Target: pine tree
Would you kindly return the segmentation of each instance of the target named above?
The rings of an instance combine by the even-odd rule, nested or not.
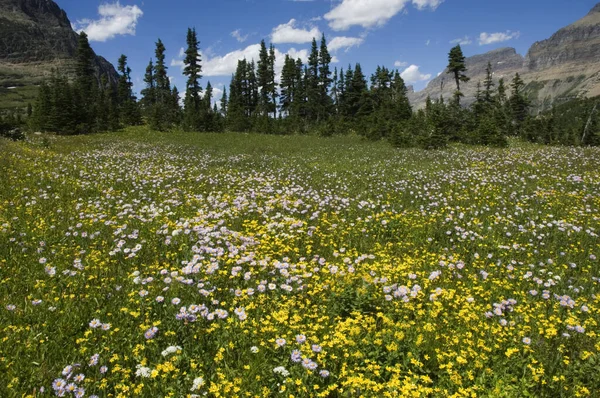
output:
[[[139,107],[133,94],[133,84],[131,80],[131,70],[127,64],[127,56],[122,54],[118,61],[118,70],[120,74],[117,87],[116,107],[114,111],[119,121],[126,125],[136,125],[141,123],[141,116],[139,111]]]
[[[160,38],[156,43],[155,55],[156,61],[154,67],[154,76],[156,95],[156,101],[163,105],[169,102],[169,98],[171,94],[170,82],[168,77],[167,70],[168,69],[165,63],[165,53],[166,49]]]
[[[270,100],[269,109],[273,114],[273,118],[277,118],[277,104],[278,92],[277,88],[275,67],[276,59],[276,55],[275,48],[273,44],[270,45],[269,54],[268,81],[267,89],[270,94]]]
[[[76,82],[77,110],[76,123],[83,132],[91,132],[94,127],[96,116],[96,97],[98,84],[95,77],[93,64],[94,60],[94,53],[89,44],[88,38],[86,32],[80,32],[78,40],[78,47],[76,53]]]
[[[187,35],[187,50],[185,51],[184,68],[183,74],[188,77],[186,84],[186,90],[184,102],[184,127],[191,131],[200,131],[202,123],[201,102],[201,87],[199,81],[201,78],[201,56],[199,50],[199,44],[195,29],[188,28]]]
[[[306,104],[307,117],[309,121],[315,121],[318,117],[318,110],[320,99],[319,78],[318,74],[319,68],[319,53],[316,40],[313,37],[310,56],[309,54],[307,69],[304,77],[305,79],[305,86],[307,103]]]
[[[293,116],[292,113],[292,106],[294,99],[294,94],[297,86],[296,77],[296,62],[287,54],[286,54],[282,71],[280,84],[281,88],[280,103],[281,112],[286,114],[289,117]]]
[[[222,98],[221,96],[220,105],[221,109],[220,109],[222,117],[227,117],[228,105],[228,99],[227,92],[227,88],[224,88]]]
[[[140,92],[143,97],[141,101],[143,108],[147,116],[149,115],[152,109],[156,102],[156,90],[154,76],[154,65],[151,59],[146,69],[144,78],[145,88]]]
[[[460,82],[468,82],[470,79],[464,74],[467,70],[465,63],[465,58],[462,51],[460,45],[456,45],[449,53],[449,63],[447,67],[448,69],[448,74],[453,74],[455,79],[456,87],[456,91],[454,95],[456,103],[460,103],[460,99],[463,95],[460,89]]]
[[[486,77],[484,80],[484,89],[485,87],[484,96],[484,100],[487,106],[491,106],[493,102],[493,87],[496,85],[493,81],[493,75],[491,63],[488,60],[488,64],[486,68]]]
[[[318,96],[317,121],[326,119],[331,115],[332,101],[329,93],[329,89],[332,83],[330,65],[332,58],[328,50],[325,35],[323,34],[321,39],[320,48],[318,56],[318,85],[319,89]]]
[[[267,117],[269,112],[270,99],[269,80],[269,66],[270,62],[269,55],[264,39],[260,44],[259,58],[257,66],[257,81],[260,93],[259,104],[259,112],[262,117]]]
[[[521,133],[523,124],[527,118],[528,113],[529,103],[524,93],[524,89],[525,85],[518,72],[516,74],[511,85],[512,91],[511,93],[510,104],[512,115],[512,119],[515,126],[515,130],[519,135]]]
[[[339,84],[338,71],[336,66],[334,70],[332,82],[331,95],[332,102],[333,104],[333,108],[332,112],[333,114],[337,115],[338,111],[339,101],[339,91],[338,93]]]

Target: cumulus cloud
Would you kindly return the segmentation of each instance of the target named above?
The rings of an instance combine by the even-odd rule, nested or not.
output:
[[[408,63],[406,62],[397,60],[396,62],[395,60],[394,66],[397,67],[404,67],[408,65]]]
[[[323,16],[328,21],[331,28],[335,30],[345,30],[356,25],[368,28],[382,26],[390,19],[404,9],[406,5],[412,3],[417,9],[421,10],[428,8],[435,10],[444,0],[343,0],[340,4]]]
[[[408,83],[415,83],[431,79],[431,74],[424,74],[420,71],[418,66],[413,64],[408,67],[401,73],[401,77]]]
[[[464,45],[468,45],[472,44],[472,41],[469,36],[466,36],[462,38],[458,38],[450,41],[451,44],[458,44],[462,46]]]
[[[484,32],[480,33],[479,41],[479,45],[487,45],[506,41],[520,37],[520,32],[512,32],[509,30],[505,32],[490,33]]]
[[[245,59],[249,61],[253,60],[258,61],[260,49],[260,44],[253,44],[243,49],[239,49],[220,56],[209,57],[202,53],[202,65],[203,69],[202,73],[205,77],[224,76],[229,76],[235,72],[239,60]],[[275,65],[276,73],[279,74],[284,66],[285,56],[287,54],[294,59],[300,58],[303,62],[307,62],[308,58],[308,49],[297,50],[291,47],[286,53],[282,53],[279,49],[275,49],[275,54],[276,58]],[[178,66],[184,69],[184,62],[180,59],[173,59],[170,66]]]
[[[79,32],[83,31],[87,34],[90,41],[104,42],[119,35],[135,35],[138,20],[143,14],[142,10],[136,5],[122,6],[118,1],[112,4],[101,4],[98,8],[99,19],[93,20],[88,19],[78,20],[74,28]]]
[[[298,28],[296,28],[296,19],[291,19],[288,23],[282,24],[274,28],[271,34],[271,42],[276,44],[289,43],[300,44],[312,42],[313,38],[317,38],[321,36],[320,30],[316,27],[311,27],[310,30]]]
[[[234,30],[236,31],[231,32],[231,36],[235,38],[238,42],[242,43],[246,41],[248,39],[249,35],[242,35],[241,33],[241,29]]]
[[[364,41],[364,38],[339,36],[340,37],[334,37],[328,44],[328,49],[333,52],[334,52],[340,49],[345,49],[347,51],[351,48],[356,46],[357,47],[361,45]]]

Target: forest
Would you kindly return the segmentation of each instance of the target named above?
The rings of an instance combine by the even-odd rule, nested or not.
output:
[[[371,141],[386,140],[398,148],[417,147],[428,149],[441,149],[452,143],[506,147],[510,136],[541,144],[577,146],[600,146],[599,98],[572,99],[537,115],[533,113],[524,82],[518,73],[509,81],[502,79],[495,83],[492,65],[488,63],[486,78],[477,84],[476,101],[468,107],[461,104],[461,84],[471,80],[460,45],[453,47],[448,54],[447,72],[457,87],[452,98],[428,98],[424,109],[414,109],[408,99],[406,85],[398,71],[380,65],[368,79],[359,63],[338,69],[331,67],[332,60],[324,34],[319,42],[314,38],[307,64],[286,54],[281,76],[277,76],[275,65],[275,49],[262,41],[259,60],[239,60],[228,90],[224,92],[219,104],[213,102],[213,89],[209,81],[202,87],[202,61],[196,29],[187,29],[184,73],[187,78],[184,96],[176,86],[171,87],[165,57],[166,48],[160,39],[156,42],[155,54],[147,66],[139,99],[135,96],[126,54],[118,59],[119,80],[111,83],[106,76],[97,77],[93,67],[93,54],[86,33],[79,34],[76,77],[70,78],[57,69],[52,72],[52,77],[41,85],[36,101],[28,106],[25,112],[12,112],[0,117],[0,134],[16,140],[23,137],[22,129],[68,135],[120,130],[125,127],[146,124],[154,131],[178,130],[194,132],[252,132],[268,134],[312,134],[322,136],[344,135],[353,133]]]

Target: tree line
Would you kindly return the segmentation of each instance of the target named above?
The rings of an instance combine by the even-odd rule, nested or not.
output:
[[[475,102],[468,107],[461,106],[461,85],[470,81],[464,55],[459,44],[450,50],[446,72],[452,76],[456,89],[452,98],[428,98],[423,109],[413,110],[408,99],[406,85],[399,71],[381,66],[367,79],[359,63],[339,69],[331,67],[332,59],[324,34],[319,43],[313,38],[307,64],[286,54],[279,79],[276,70],[276,52],[274,46],[261,41],[258,60],[239,60],[228,89],[224,90],[218,106],[213,101],[213,88],[209,82],[202,88],[202,61],[199,42],[195,29],[188,29],[183,72],[187,79],[183,99],[176,86],[171,87],[165,62],[165,46],[159,38],[156,44],[154,59],[150,59],[144,75],[144,86],[139,102],[132,90],[131,70],[127,65],[127,57],[122,55],[118,63],[119,78],[116,84],[109,82],[106,76],[96,77],[93,67],[93,54],[85,33],[80,33],[77,54],[76,78],[71,81],[57,73],[40,87],[39,95],[30,113],[30,123],[35,129],[69,134],[116,130],[124,126],[147,123],[151,129],[165,131],[173,129],[202,132],[236,131],[275,134],[318,134],[324,136],[355,133],[371,140],[387,139],[396,147],[442,148],[453,142],[501,147],[508,145],[507,138],[513,136],[540,143],[575,145],[598,145],[600,124],[595,99],[583,104],[579,102],[532,117],[524,83],[517,72],[510,83],[494,80],[492,66],[488,63],[486,77],[478,86]],[[572,124],[557,121],[576,114],[586,123]]]

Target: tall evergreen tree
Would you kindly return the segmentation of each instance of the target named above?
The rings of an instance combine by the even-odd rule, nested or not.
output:
[[[220,111],[223,117],[227,117],[228,105],[228,101],[227,88],[224,88],[223,90],[223,94],[220,101]]]
[[[319,89],[318,96],[317,120],[325,120],[331,115],[332,100],[329,94],[329,90],[332,83],[330,65],[332,58],[328,50],[326,38],[323,33],[321,40],[318,58],[318,85]]]
[[[156,89],[154,75],[154,67],[152,59],[151,59],[146,69],[144,78],[145,88],[141,90],[142,100],[141,99],[142,106],[147,116],[150,114],[152,108],[156,102]]]
[[[455,80],[456,86],[456,90],[454,95],[456,103],[460,103],[460,97],[463,95],[460,89],[460,82],[467,82],[470,80],[465,73],[467,70],[465,63],[465,59],[462,50],[459,44],[450,50],[448,58],[449,62],[447,67],[448,69],[448,74],[453,74]]]
[[[135,97],[133,93],[133,84],[131,80],[131,69],[127,64],[127,56],[122,54],[118,61],[119,81],[118,79],[116,102],[117,107],[114,112],[119,121],[126,125],[135,125],[141,123],[141,118],[138,105]]]
[[[525,85],[518,72],[516,73],[511,85],[512,90],[510,100],[510,105],[512,114],[512,118],[515,129],[519,135],[522,131],[522,127],[527,117],[528,113],[529,103],[524,93],[524,89]]]
[[[194,131],[199,131],[202,126],[201,97],[202,89],[199,82],[202,76],[201,57],[199,50],[199,44],[195,29],[188,28],[186,42],[187,40],[187,48],[185,52],[184,67],[183,74],[188,78],[186,84],[186,90],[184,102],[184,127],[189,130]]]
[[[98,83],[95,77],[93,64],[94,60],[94,53],[89,44],[88,37],[85,32],[80,32],[78,40],[78,45],[76,53],[76,91],[77,119],[76,123],[83,132],[89,132],[93,130],[95,126],[97,93],[98,89]]]
[[[318,77],[319,69],[319,53],[316,40],[314,37],[312,41],[310,56],[309,54],[307,69],[304,77],[305,81],[306,99],[307,101],[306,106],[307,116],[310,121],[315,121],[318,116],[318,110],[320,99],[319,76]]]
[[[165,63],[165,55],[166,49],[160,38],[156,43],[155,55],[156,61],[154,67],[154,77],[156,92],[156,99],[158,103],[164,104],[168,102],[171,92],[170,83],[167,72],[168,68]]]
[[[493,102],[493,88],[495,84],[493,80],[493,73],[491,63],[489,60],[486,69],[486,77],[483,84],[485,89],[484,94],[484,100],[487,106],[491,106]]]
[[[272,113],[273,111],[273,118],[277,118],[277,103],[278,93],[276,79],[275,62],[276,64],[276,55],[275,48],[273,44],[270,45],[269,54],[268,81],[268,90],[270,94],[270,101],[269,108]]]
[[[263,117],[267,117],[270,110],[269,70],[269,66],[270,62],[269,55],[266,45],[265,40],[262,40],[260,44],[259,58],[257,66],[257,81],[259,89],[259,112]]]

